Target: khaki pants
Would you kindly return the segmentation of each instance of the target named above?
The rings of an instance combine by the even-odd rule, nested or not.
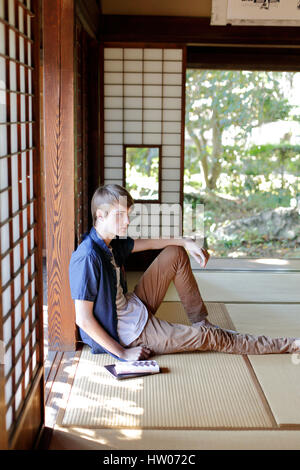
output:
[[[136,294],[148,308],[149,316],[148,322],[140,336],[130,344],[131,348],[142,344],[149,347],[156,354],[164,354],[195,350],[210,351],[208,350],[239,354],[258,354],[291,353],[297,350],[293,345],[294,338],[277,338],[273,339],[266,336],[256,336],[248,334],[231,333],[223,329],[196,325],[207,316],[207,311],[191,269],[189,258],[184,248],[177,246],[168,246],[157,257],[143,275],[134,290]],[[172,280],[192,326],[172,323],[156,318],[155,313],[163,300],[169,285]]]

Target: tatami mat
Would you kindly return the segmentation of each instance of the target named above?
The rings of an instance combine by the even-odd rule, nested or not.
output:
[[[113,363],[114,359],[107,355],[92,355],[85,346],[81,356],[65,413],[62,419],[61,426],[75,426],[95,428],[173,429],[199,429],[203,428],[226,429],[239,429],[272,428],[274,421],[243,356],[201,352],[159,356],[155,357],[162,369],[161,374],[122,381],[117,381],[109,376],[102,365]],[[232,327],[224,304],[208,303],[209,317],[211,321],[226,327]],[[180,304],[174,302],[170,306],[163,305],[158,315],[166,317],[172,307],[172,321],[186,321]]]
[[[249,359],[276,420],[277,424],[281,426],[290,425],[300,425],[300,354],[285,354],[279,355],[249,356]],[[237,329],[242,332],[256,334],[264,334],[273,337],[287,336],[294,337],[300,337],[300,304],[294,304],[286,305],[282,304],[240,305],[226,304],[228,311]]]

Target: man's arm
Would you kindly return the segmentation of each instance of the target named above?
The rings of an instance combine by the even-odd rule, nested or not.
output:
[[[172,238],[170,239],[134,239],[134,245],[132,251],[134,252],[157,249],[162,249],[170,245],[176,245],[184,247],[195,259],[199,263],[201,267],[205,267],[207,263],[210,256],[208,252],[204,249],[198,246],[194,240],[186,238]]]
[[[108,351],[118,357],[125,360],[130,361],[141,360],[146,359],[150,356],[151,352],[148,348],[141,346],[133,348],[125,348],[111,337],[96,320],[93,314],[93,302],[82,300],[75,300],[76,324],[92,338],[96,342]]]

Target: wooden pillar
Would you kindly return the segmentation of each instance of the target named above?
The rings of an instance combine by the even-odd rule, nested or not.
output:
[[[75,133],[74,124],[74,0],[44,0],[44,123],[44,139],[46,186],[46,233],[48,288],[48,324],[49,350],[70,351],[75,349],[76,340],[75,311],[70,292],[68,270],[70,258],[74,247],[75,232],[74,189],[74,137]]]

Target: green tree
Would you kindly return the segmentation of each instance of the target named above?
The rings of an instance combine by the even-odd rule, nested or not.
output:
[[[232,129],[235,133],[235,143],[241,146],[245,144],[247,136],[252,129],[266,123],[286,119],[289,115],[292,108],[287,99],[282,85],[282,73],[274,72],[264,72],[213,70],[187,70],[186,115],[186,129],[194,144],[197,151],[190,153],[191,163],[199,162],[206,185],[206,190],[214,191],[225,161],[233,160],[237,157],[228,151],[229,147],[223,144],[224,132]],[[292,79],[292,74],[286,74],[286,85],[291,87]]]

